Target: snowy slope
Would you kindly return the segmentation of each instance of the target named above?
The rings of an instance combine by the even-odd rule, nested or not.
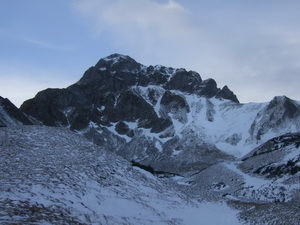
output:
[[[179,191],[179,187],[172,183],[159,180],[143,170],[133,167],[126,161],[112,153],[107,152],[78,135],[71,132],[64,128],[55,128],[35,126],[22,126],[22,127],[0,128],[0,162],[1,166],[0,175],[1,180],[0,187],[0,224],[7,224],[137,224],[239,224],[237,217],[237,211],[231,209],[223,203],[203,203],[184,192]]]
[[[242,104],[230,101],[225,99],[209,98],[202,97],[194,94],[187,94],[177,91],[170,92],[183,98],[189,110],[181,109],[168,111],[168,116],[172,121],[173,125],[170,132],[175,136],[187,141],[192,133],[194,141],[201,143],[207,143],[215,146],[219,149],[229,154],[240,157],[248,153],[256,147],[274,137],[287,133],[300,131],[300,121],[299,116],[289,119],[284,120],[285,110],[283,106],[286,97],[275,97],[274,99],[281,99],[282,103],[272,109],[272,115],[269,111],[270,103],[250,103]],[[161,103],[161,99],[164,93],[160,87],[150,87],[146,88],[140,87],[135,87],[135,90],[138,90],[140,95],[146,100],[149,95],[149,91],[155,89],[157,94],[156,98],[157,100],[153,107],[159,116],[165,115]],[[149,137],[159,139],[162,145],[171,139],[159,134],[145,132],[145,135]],[[299,115],[300,103],[293,101]],[[259,127],[266,126],[266,132],[260,132]],[[259,132],[261,133],[259,138],[256,137]]]

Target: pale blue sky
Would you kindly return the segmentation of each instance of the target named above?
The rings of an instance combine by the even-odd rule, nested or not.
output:
[[[8,98],[18,106],[25,100],[33,97],[39,91],[49,87],[66,87],[77,81],[88,68],[93,65],[101,58],[114,53],[127,54],[146,66],[160,64],[178,68],[182,67],[199,72],[203,79],[214,78],[220,87],[227,85],[234,91],[242,102],[261,101],[269,101],[276,95],[286,95],[291,98],[300,100],[300,92],[298,87],[300,82],[300,12],[300,0],[253,0],[249,1],[227,0],[172,0],[25,0],[0,0],[0,95]]]

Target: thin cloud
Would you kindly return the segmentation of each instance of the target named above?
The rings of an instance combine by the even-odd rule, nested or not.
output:
[[[31,37],[21,36],[4,29],[0,29],[0,35],[4,36],[7,38],[15,40],[20,42],[24,42],[43,48],[51,50],[57,50],[66,51],[74,49],[70,47],[65,45],[60,45],[52,43],[46,41]]]
[[[66,46],[60,46],[47,42],[31,38],[25,37],[19,37],[21,41],[22,40],[31,44],[33,44],[40,47],[52,50],[71,50],[71,48]]]
[[[252,4],[227,2],[216,9],[216,5],[205,2],[198,2],[199,12],[185,7],[183,1],[181,5],[176,1],[168,1],[162,2],[147,0],[117,0],[113,1],[105,0],[80,0],[74,6],[78,14],[91,26],[94,33],[100,37],[106,35],[114,44],[116,49],[121,49],[146,64],[160,64],[177,67],[183,67],[198,71],[204,79],[214,77],[220,86],[227,85],[237,94],[242,102],[253,101],[268,101],[275,95],[284,94],[300,100],[300,95],[295,84],[300,83],[300,50],[299,33],[296,28],[300,25],[296,18],[298,14],[293,4],[300,5],[296,1],[291,5],[279,2],[271,7],[270,2],[264,2],[256,1]],[[282,79],[289,76],[290,80]],[[261,4],[258,8],[256,4]]]
[[[170,36],[174,34],[178,35],[178,30],[182,30],[189,24],[185,23],[187,10],[179,4],[173,1],[169,1],[166,3],[160,3],[148,0],[132,0],[128,1],[124,0],[113,1],[103,0],[98,1],[92,0],[78,1],[74,6],[80,14],[94,23],[93,25],[94,31],[100,33],[106,31],[119,33],[130,38],[142,36],[141,39],[147,34],[152,37],[162,38],[167,35]]]
[[[138,58],[142,58],[144,63],[158,63],[177,66],[182,66],[187,65],[191,68],[194,68],[203,61],[205,65],[208,59],[219,57],[222,55],[222,48],[206,30],[194,25],[190,11],[175,1],[170,1],[163,3],[147,0],[133,0],[129,1],[121,0],[113,1],[103,0],[101,1],[89,0],[77,2],[74,6],[81,17],[90,22],[93,32],[97,33],[100,37],[104,35],[109,35],[111,39],[117,47],[121,48],[125,46],[128,51]],[[217,57],[210,54],[218,51]],[[211,63],[212,68],[215,65]]]
[[[65,71],[59,71],[47,70],[39,68],[15,68],[15,66],[1,65],[0,76],[1,82],[0,97],[8,98],[18,107],[22,104],[24,100],[32,98],[40,91],[50,87],[57,88],[62,88],[66,87],[72,83],[70,82],[75,82],[68,79]],[[60,74],[60,79],[53,79],[55,74]]]

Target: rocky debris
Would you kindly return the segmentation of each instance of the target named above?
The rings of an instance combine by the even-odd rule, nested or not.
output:
[[[0,224],[146,224],[191,224],[195,221],[203,221],[208,224],[217,224],[222,222],[226,219],[230,225],[239,223],[236,217],[237,211],[233,211],[224,203],[204,203],[194,195],[185,192],[186,188],[164,179],[177,175],[155,171],[156,175],[165,177],[160,179],[139,167],[133,166],[127,161],[118,156],[95,145],[83,137],[65,128],[38,126],[19,126],[19,127],[0,128],[0,162],[2,166],[0,170]]]

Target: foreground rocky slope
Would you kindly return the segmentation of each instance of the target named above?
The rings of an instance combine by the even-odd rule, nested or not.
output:
[[[299,174],[297,162],[300,156],[299,151],[299,134],[286,135],[278,138],[270,145],[262,146],[250,154],[241,161],[218,163],[188,177],[183,177],[176,175],[169,177],[164,176],[160,178],[135,166],[134,167],[127,161],[91,143],[81,136],[62,128],[38,126],[14,126],[0,129],[0,162],[2,166],[0,170],[0,224],[161,224],[292,224],[296,224],[300,221],[299,204]],[[271,154],[265,157],[278,164],[281,169],[283,164],[291,167],[292,173],[280,173],[276,176],[270,177],[263,173],[259,174],[254,172],[265,161],[261,159],[257,161],[252,158],[264,155]],[[255,163],[254,167],[248,168],[252,159]],[[272,152],[272,148],[276,149],[277,155]]]
[[[112,153],[103,150],[82,137],[63,128],[55,128],[36,126],[0,128],[0,172],[0,224],[7,224],[150,224],[238,224],[237,211],[229,208],[226,204],[204,203],[183,192],[173,183],[161,181],[147,172],[136,167],[132,167],[128,162]]]

